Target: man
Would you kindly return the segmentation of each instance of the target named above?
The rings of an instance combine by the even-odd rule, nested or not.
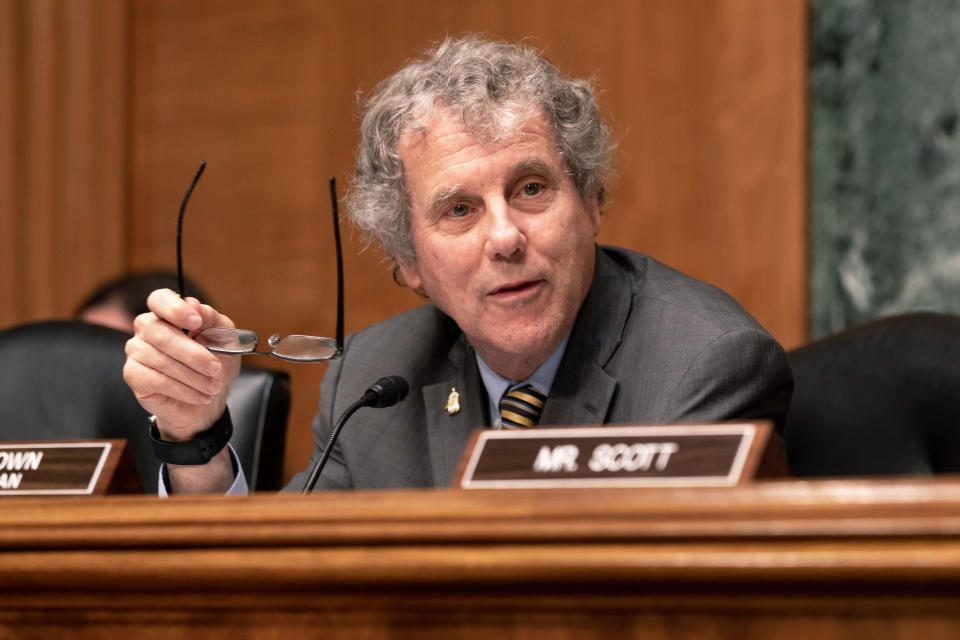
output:
[[[426,293],[431,303],[348,337],[342,358],[327,369],[315,425],[315,461],[337,417],[380,375],[402,375],[410,384],[410,396],[397,406],[360,413],[343,432],[317,487],[324,488],[448,486],[472,430],[485,426],[514,426],[512,416],[501,419],[499,404],[506,391],[523,386],[534,409],[529,421],[549,425],[707,421],[746,418],[783,419],[793,384],[783,349],[727,295],[635,252],[595,246],[612,146],[587,83],[566,78],[529,48],[468,38],[444,42],[428,59],[410,64],[380,84],[366,106],[349,209],[354,223],[381,242],[409,285]],[[214,309],[164,290],[149,297],[151,313],[138,317],[124,374],[143,406],[155,415],[160,438],[173,442],[189,440],[215,423],[224,412],[226,390],[238,371],[238,357],[214,355],[188,337],[201,329],[233,323]],[[225,448],[205,465],[167,466],[173,492],[238,490],[242,475]],[[306,483],[302,472],[289,485],[296,490]]]

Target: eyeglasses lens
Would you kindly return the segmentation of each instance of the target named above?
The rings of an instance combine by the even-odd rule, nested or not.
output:
[[[280,357],[291,360],[313,361],[330,359],[338,356],[337,343],[334,339],[302,335],[291,335],[281,339],[270,341],[273,353]]]
[[[241,354],[254,352],[259,340],[258,336],[254,331],[215,327],[207,329],[198,334],[196,338],[198,342],[212,351],[229,354]]]

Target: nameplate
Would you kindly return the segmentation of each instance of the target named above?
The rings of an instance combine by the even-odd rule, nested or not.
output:
[[[125,440],[100,440],[96,441],[13,443],[0,443],[0,496],[75,495],[91,495],[112,492],[128,492],[137,490],[139,482],[125,452]],[[115,479],[114,474],[120,465],[121,457],[124,462],[124,477]]]
[[[477,432],[463,462],[458,486],[469,489],[576,487],[631,487],[732,486],[753,478],[767,453],[773,427],[767,422],[699,424],[651,426],[536,428],[524,430],[484,430]]]

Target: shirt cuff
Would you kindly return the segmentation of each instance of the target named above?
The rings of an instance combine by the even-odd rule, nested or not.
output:
[[[243,470],[238,457],[232,445],[227,444],[234,472],[234,480],[231,486],[227,491],[225,495],[247,495],[249,491]],[[169,480],[166,464],[162,464],[159,469],[158,496],[162,498],[166,498],[170,495]]]

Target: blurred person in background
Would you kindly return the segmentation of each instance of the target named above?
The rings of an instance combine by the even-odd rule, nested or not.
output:
[[[105,282],[92,291],[76,309],[73,315],[76,320],[107,326],[128,333],[134,333],[134,320],[137,316],[148,312],[147,299],[151,292],[158,289],[178,290],[178,279],[175,273],[163,271],[151,271],[125,275]],[[208,296],[195,283],[185,278],[184,285],[188,295],[209,302]]]

